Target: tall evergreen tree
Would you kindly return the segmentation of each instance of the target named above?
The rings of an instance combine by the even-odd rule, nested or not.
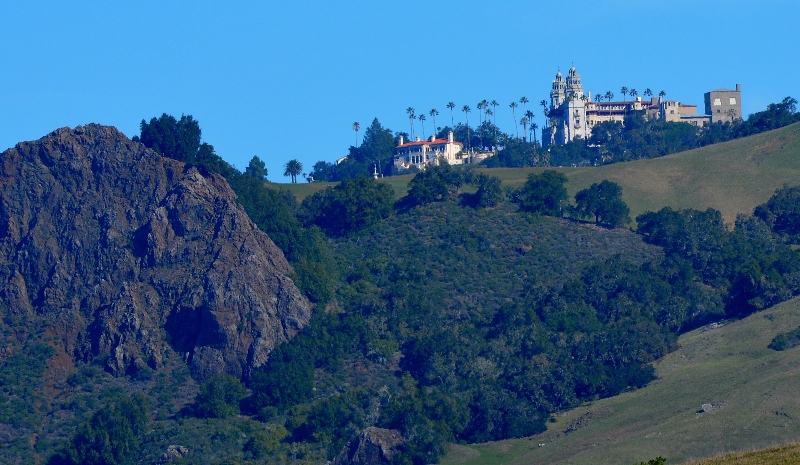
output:
[[[148,124],[144,119],[140,124],[140,140],[146,147],[151,148],[163,156],[189,163],[195,163],[196,156],[201,144],[201,132],[199,124],[191,115],[183,115],[179,121],[172,116],[164,113],[158,118],[152,118]]]
[[[250,161],[248,166],[245,171],[245,175],[261,180],[266,180],[268,175],[268,171],[264,163],[258,156],[254,156]]]

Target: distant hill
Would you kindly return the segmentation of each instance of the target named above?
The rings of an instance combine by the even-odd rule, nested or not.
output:
[[[800,185],[800,122],[786,127],[752,136],[658,158],[595,167],[555,168],[569,176],[568,190],[571,196],[594,183],[607,179],[621,185],[624,189],[623,198],[631,208],[631,218],[646,211],[656,211],[664,207],[705,209],[714,208],[721,211],[726,222],[733,223],[738,213],[750,214],[755,206],[764,202],[784,183]],[[489,174],[501,178],[504,186],[515,187],[521,186],[530,172],[541,172],[545,168],[496,168],[484,170]],[[279,185],[288,189],[301,199],[335,183],[315,183],[311,184]],[[407,184],[414,175],[406,175],[383,179],[393,186],[400,197],[407,191]]]
[[[466,446],[454,444],[442,464],[521,464],[525,463],[572,464],[632,464],[662,456],[671,464],[736,451],[747,451],[795,441],[800,437],[800,406],[796,395],[800,377],[800,347],[778,353],[766,347],[777,333],[796,329],[800,323],[800,299],[794,299],[742,320],[713,328],[705,327],[683,335],[679,340],[680,349],[655,363],[658,379],[645,388],[583,405],[558,415],[545,433],[528,438]],[[777,463],[766,461],[734,463]],[[722,464],[731,462],[715,461],[707,463]]]

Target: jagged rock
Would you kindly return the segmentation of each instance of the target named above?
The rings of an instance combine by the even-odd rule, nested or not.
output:
[[[291,267],[269,237],[258,230],[235,200],[235,194],[222,177],[162,156],[127,138],[115,128],[92,124],[81,127],[60,129],[37,141],[20,143],[0,155],[0,310],[29,321],[43,322],[60,339],[63,350],[81,361],[107,355],[106,368],[118,376],[146,365],[157,370],[170,346],[183,356],[198,380],[223,371],[237,377],[264,363],[274,346],[289,339],[310,320],[310,305],[290,279]]]
[[[158,463],[161,465],[164,465],[183,458],[188,455],[189,451],[186,447],[178,445],[169,445],[165,453],[161,457]]]
[[[390,463],[393,455],[396,451],[397,447],[403,444],[404,440],[399,431],[373,427],[369,427],[342,450],[338,456],[333,460],[332,465],[378,465]]]

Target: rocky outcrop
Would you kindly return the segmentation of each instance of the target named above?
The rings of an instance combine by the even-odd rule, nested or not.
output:
[[[124,136],[117,129],[93,124],[73,129],[62,128],[37,141],[21,143],[0,156],[0,311],[43,323],[60,338],[63,349],[80,361],[107,355],[106,368],[119,375],[146,365],[157,370],[170,347],[182,355],[198,380],[220,371],[239,376],[264,363],[274,346],[289,339],[310,320],[310,306],[289,277],[292,271],[282,253],[264,233],[258,230],[235,200],[235,195],[222,177],[161,156]]]
[[[373,427],[369,427],[343,449],[337,457],[333,460],[332,465],[380,465],[390,463],[392,458],[398,447],[405,442],[399,431]]]

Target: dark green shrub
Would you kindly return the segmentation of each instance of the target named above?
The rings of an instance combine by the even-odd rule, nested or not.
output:
[[[240,414],[240,403],[247,395],[247,391],[245,387],[239,380],[232,376],[225,374],[218,374],[213,376],[205,383],[201,386],[200,391],[197,395],[195,401],[195,410],[197,415],[201,417],[212,418],[225,418]]]

